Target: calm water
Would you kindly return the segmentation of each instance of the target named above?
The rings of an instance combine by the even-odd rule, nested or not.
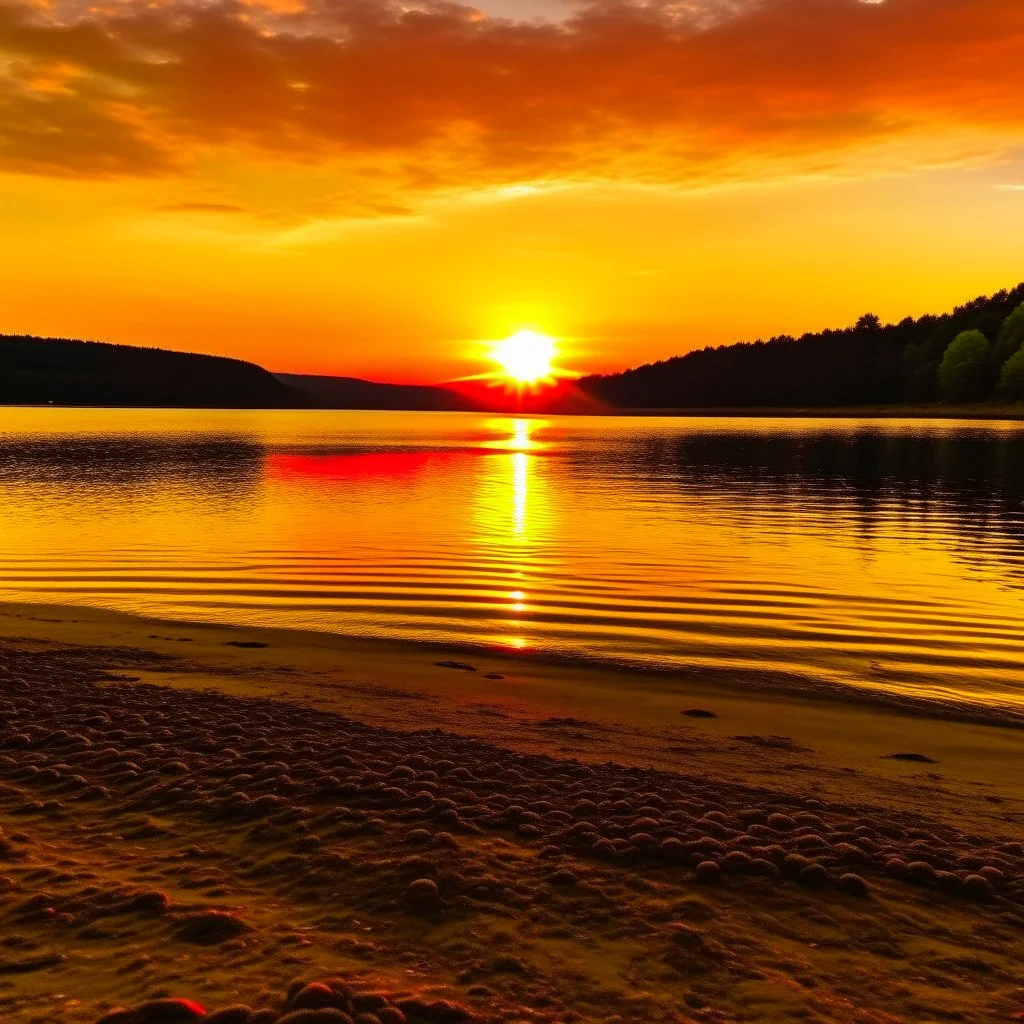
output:
[[[0,599],[77,602],[154,615],[233,623],[282,625],[384,637],[478,644],[671,667],[779,671],[937,695],[951,692],[1024,708],[1024,425],[907,421],[590,418],[512,419],[469,414],[4,409],[0,411]]]

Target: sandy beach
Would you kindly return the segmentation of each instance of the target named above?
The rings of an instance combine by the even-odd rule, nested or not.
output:
[[[306,633],[156,622],[82,608],[0,606],[0,916],[0,1008],[13,1022],[286,1021],[653,1021],[1008,1021],[1021,1011],[1024,930],[1024,785],[1020,721],[995,710],[893,702],[883,695],[822,692],[761,680],[631,672]]]

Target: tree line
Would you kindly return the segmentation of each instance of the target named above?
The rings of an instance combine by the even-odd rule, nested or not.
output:
[[[945,314],[906,318],[895,324],[883,324],[875,314],[866,314],[846,328],[706,348],[616,374],[588,377],[578,382],[583,391],[603,403],[621,408],[820,407],[916,404],[936,402],[973,403],[992,399],[1011,402],[1024,400],[1024,282],[1013,289],[974,299]]]
[[[51,339],[28,336],[0,335],[0,404],[42,404],[120,406],[261,408],[310,405],[308,396],[282,383],[259,365],[232,358],[71,339]]]

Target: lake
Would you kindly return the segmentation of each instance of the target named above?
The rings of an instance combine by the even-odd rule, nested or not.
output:
[[[713,674],[769,673],[1016,707],[1024,707],[1024,424],[906,420],[584,417],[521,418],[452,413],[124,410],[6,408],[0,411],[0,599],[91,605],[173,619],[302,628],[401,640],[441,642]]]

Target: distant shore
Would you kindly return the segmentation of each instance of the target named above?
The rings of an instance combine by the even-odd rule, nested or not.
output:
[[[438,410],[354,407],[348,408],[257,406],[184,406],[40,404],[0,403],[0,408],[151,409],[205,411],[304,411],[314,413],[339,412],[371,412],[392,413],[421,412],[534,417],[561,416],[697,418],[834,419],[911,419],[1009,421],[1024,421],[1024,404],[1002,405],[985,404],[960,406],[942,405],[839,407],[775,407],[643,408],[620,408],[601,410],[567,410],[551,411],[504,408],[469,410]]]
[[[397,1024],[689,1020],[679,1007],[712,1011],[709,1020],[777,1021],[780,1004],[798,1018],[845,1024],[852,1019],[931,1019],[951,1004],[983,1024],[1011,1019],[1024,913],[1022,733],[1018,730],[685,679],[295,632],[161,622],[80,607],[0,605],[0,925],[7,935],[0,970],[18,982],[0,987],[3,1020],[93,1024],[111,1007],[182,996],[213,1009],[244,1003],[224,1020],[276,1020],[315,979],[339,979],[300,996],[362,1006]]]
[[[989,404],[956,406],[938,404],[934,405],[841,407],[732,408],[728,407],[673,409],[622,409],[610,411],[606,415],[687,417],[800,418],[894,419],[1015,420],[1024,420],[1024,403],[1009,405],[993,405]]]

